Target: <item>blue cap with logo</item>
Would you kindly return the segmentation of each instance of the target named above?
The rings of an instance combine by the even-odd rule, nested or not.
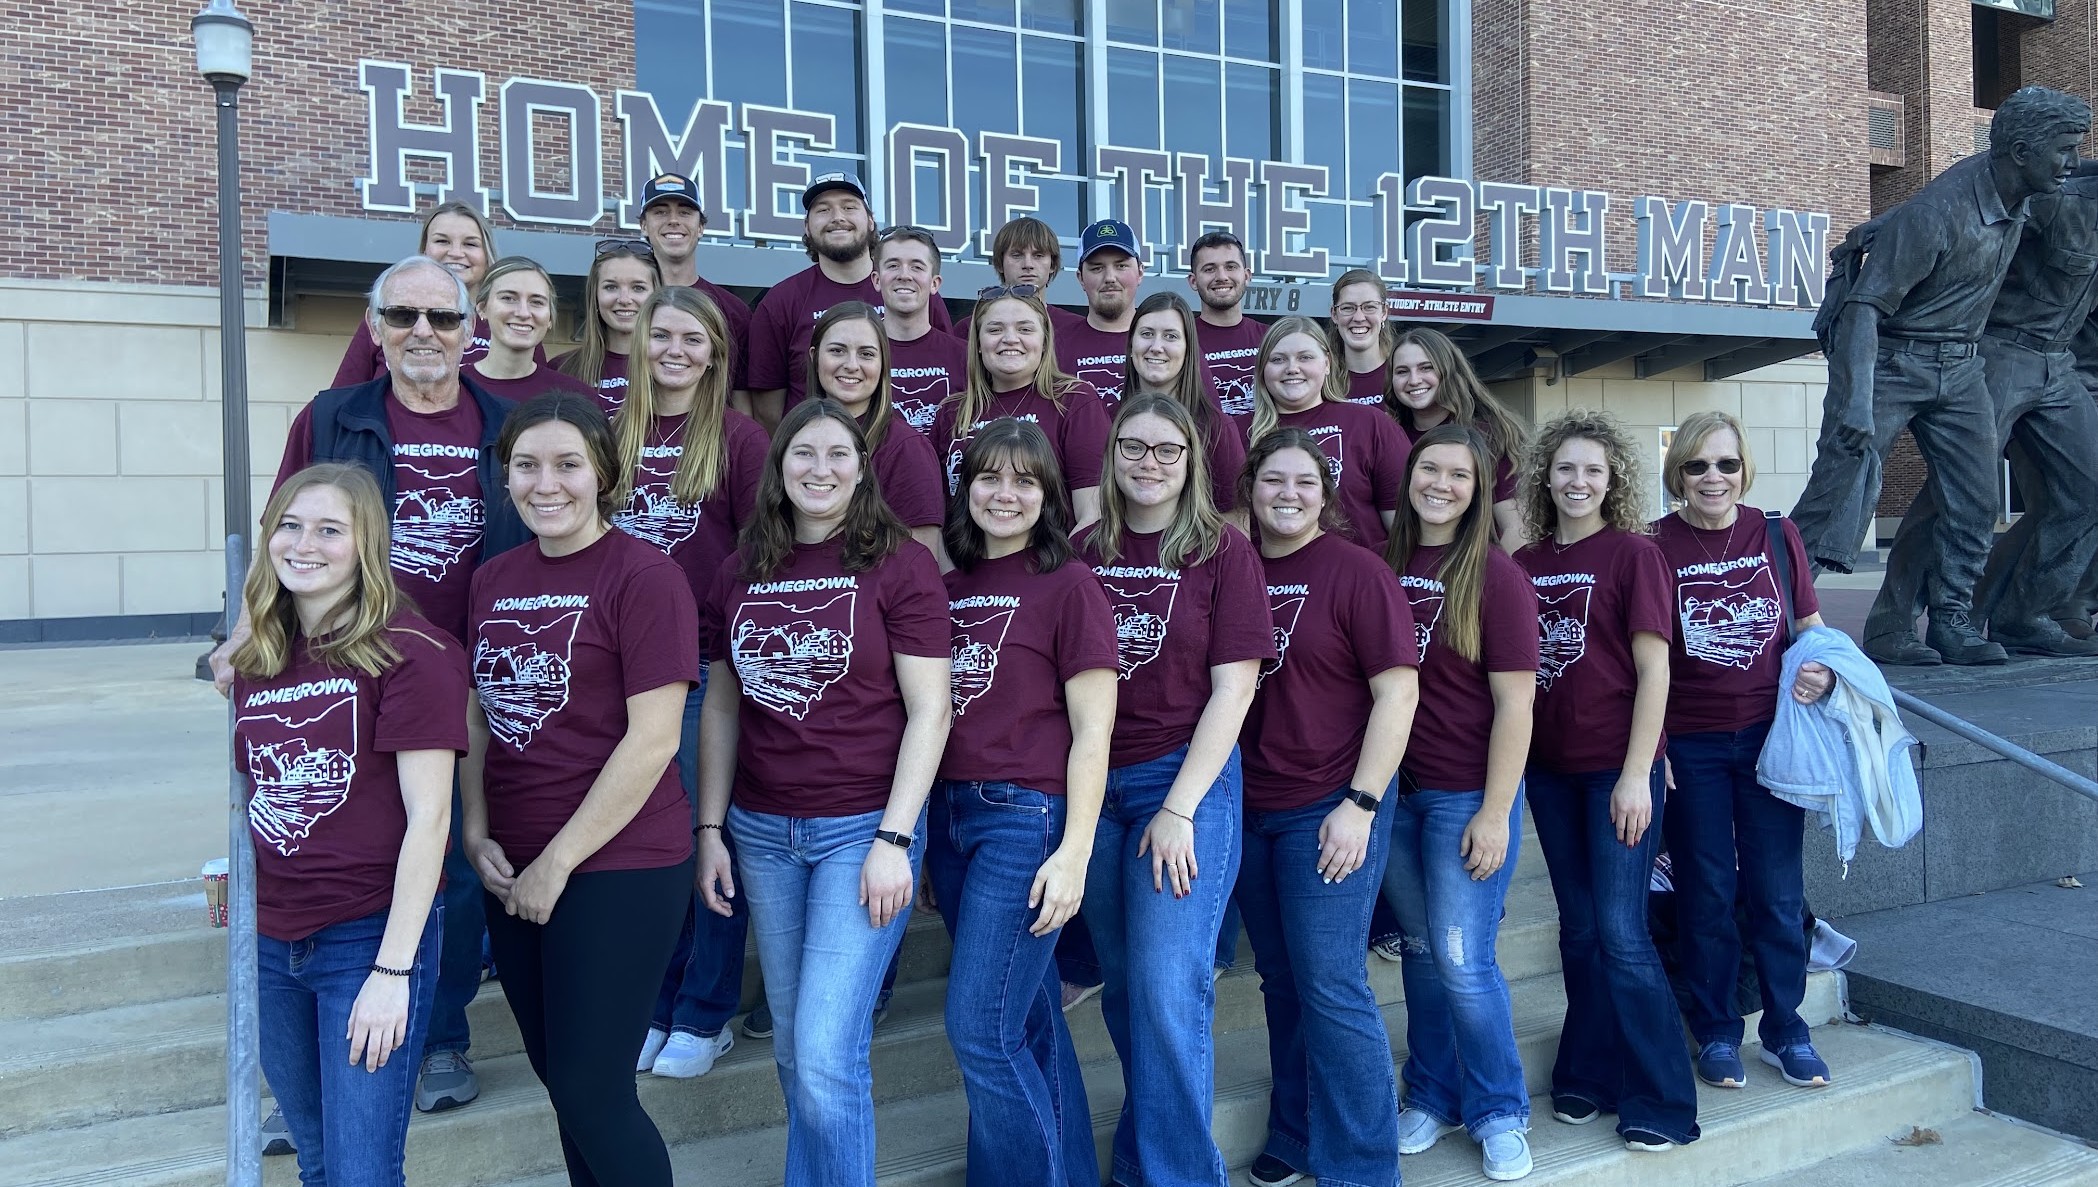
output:
[[[835,190],[842,190],[852,194],[864,204],[868,204],[867,194],[860,180],[851,172],[835,171],[817,175],[804,190],[801,197],[801,203],[805,211],[811,208],[816,197],[823,193]]]
[[[644,211],[660,201],[675,199],[687,202],[699,210],[703,221],[706,215],[699,199],[696,185],[691,178],[675,173],[664,173],[653,176],[643,187],[641,209]]]
[[[1083,229],[1078,260],[1081,263],[1096,251],[1108,247],[1119,248],[1131,256],[1141,258],[1140,246],[1134,232],[1127,223],[1113,219],[1105,219],[1088,225]]]

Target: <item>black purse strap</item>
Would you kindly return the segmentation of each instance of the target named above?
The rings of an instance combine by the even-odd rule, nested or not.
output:
[[[1766,546],[1778,592],[1782,618],[1783,636],[1788,648],[1795,638],[1794,618],[1792,600],[1793,571],[1790,553],[1783,529],[1785,517],[1781,511],[1765,509]]]

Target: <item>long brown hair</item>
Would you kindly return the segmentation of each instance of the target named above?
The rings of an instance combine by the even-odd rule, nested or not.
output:
[[[613,429],[596,401],[588,396],[559,389],[548,389],[526,401],[507,416],[497,439],[497,454],[506,476],[516,442],[525,431],[540,424],[558,422],[574,426],[582,438],[598,482],[596,508],[600,521],[609,527],[615,510],[626,502],[621,486],[619,461]]]
[[[262,517],[264,533],[242,588],[242,603],[252,634],[230,654],[235,671],[254,680],[280,675],[293,659],[293,647],[301,629],[294,596],[283,587],[268,553],[268,542],[297,496],[313,488],[333,488],[342,494],[350,509],[350,532],[358,560],[358,572],[337,603],[322,618],[323,623],[345,622],[320,637],[305,639],[308,656],[331,666],[353,668],[375,677],[402,657],[385,635],[394,614],[412,605],[395,585],[390,568],[390,520],[380,491],[372,475],[360,465],[321,462],[294,473],[269,498]]]
[[[1483,435],[1469,424],[1453,422],[1436,427],[1420,437],[1409,453],[1406,470],[1407,502],[1393,522],[1386,550],[1387,563],[1403,578],[1415,551],[1421,546],[1422,524],[1411,502],[1412,474],[1424,450],[1444,445],[1463,445],[1471,453],[1474,470],[1474,492],[1456,527],[1455,536],[1442,555],[1435,577],[1444,586],[1444,602],[1434,636],[1468,662],[1477,662],[1481,652],[1482,604],[1488,555],[1495,548],[1492,509],[1493,455]]]
[[[1184,483],[1175,503],[1173,515],[1159,542],[1160,565],[1173,568],[1207,562],[1218,550],[1226,523],[1213,506],[1206,448],[1191,413],[1171,395],[1147,390],[1120,402],[1109,436],[1109,450],[1114,452],[1127,424],[1138,416],[1151,415],[1165,420],[1186,439]],[[1120,556],[1126,524],[1126,497],[1112,476],[1100,485],[1102,515],[1091,543],[1102,564],[1114,564]]]
[[[1410,327],[1395,338],[1388,353],[1383,386],[1385,408],[1410,433],[1414,432],[1413,411],[1398,400],[1391,363],[1400,347],[1411,345],[1421,349],[1437,372],[1436,404],[1447,411],[1450,422],[1477,427],[1483,432],[1496,464],[1502,456],[1519,466],[1529,433],[1520,420],[1487,388],[1465,354],[1443,332],[1424,327]]]
[[[630,360],[627,395],[614,423],[619,461],[616,502],[623,506],[632,494],[635,474],[657,415],[648,345],[656,312],[668,305],[696,318],[709,339],[709,366],[700,378],[684,431],[682,450],[671,484],[671,497],[689,507],[713,496],[720,487],[727,467],[726,426],[731,347],[724,317],[709,295],[681,285],[656,289],[640,309],[635,330],[637,348]]]
[[[1323,403],[1345,402],[1345,390],[1341,378],[1344,355],[1337,351],[1313,319],[1302,316],[1289,316],[1276,321],[1263,337],[1255,363],[1256,369],[1253,379],[1254,412],[1249,431],[1249,441],[1257,441],[1279,424],[1280,411],[1266,387],[1266,366],[1269,355],[1276,350],[1284,339],[1294,334],[1305,334],[1325,353],[1328,371],[1320,394]]]
[[[796,543],[795,509],[788,496],[783,475],[784,458],[796,435],[818,420],[833,420],[844,427],[854,444],[860,472],[839,531],[841,568],[847,573],[865,572],[896,553],[911,536],[881,497],[871,465],[871,447],[855,418],[842,404],[826,396],[815,396],[798,405],[786,415],[772,440],[760,478],[754,515],[738,538],[742,561],[739,575],[746,581],[768,581],[788,562]]]
[[[980,298],[971,314],[967,362],[967,388],[956,397],[956,434],[967,433],[991,402],[994,394],[990,375],[982,360],[979,332],[989,308],[1001,301],[1017,302],[1031,310],[1042,326],[1042,355],[1031,384],[1037,393],[1062,409],[1064,396],[1078,380],[1060,370],[1057,360],[1053,326],[1045,302],[1039,293],[1023,296],[1001,291],[998,295]]]
[[[1248,525],[1257,543],[1260,529],[1257,515],[1252,513],[1252,496],[1261,466],[1276,454],[1291,449],[1302,450],[1313,462],[1322,489],[1323,504],[1317,523],[1322,531],[1351,536],[1352,528],[1339,504],[1337,479],[1316,439],[1305,430],[1294,427],[1275,428],[1249,445],[1247,462],[1237,481],[1237,504],[1248,511]]]
[[[1178,293],[1160,292],[1147,297],[1137,306],[1126,343],[1123,393],[1127,394],[1158,390],[1178,402],[1190,415],[1198,431],[1191,441],[1196,448],[1204,447],[1223,426],[1219,423],[1222,418],[1211,396],[1203,371],[1195,312]],[[1148,389],[1136,368],[1135,338],[1137,326],[1147,315],[1170,312],[1178,316],[1186,348],[1182,365],[1173,382],[1165,389]]]
[[[556,370],[582,381],[595,390],[603,378],[603,364],[609,340],[597,302],[603,267],[609,262],[616,260],[635,260],[646,265],[651,276],[652,291],[663,289],[660,268],[651,250],[640,244],[617,244],[596,255],[588,271],[584,288],[584,305],[579,348],[555,360],[553,365]],[[637,316],[636,333],[640,328],[640,320]],[[634,369],[630,356],[629,373]]]
[[[1643,534],[1649,531],[1641,493],[1644,487],[1639,450],[1616,417],[1579,407],[1556,416],[1540,427],[1530,449],[1516,500],[1531,536],[1540,539],[1555,532],[1559,516],[1551,491],[1550,479],[1558,451],[1570,441],[1589,440],[1603,448],[1610,476],[1599,510],[1600,521],[1607,527],[1632,534]]]
[[[864,321],[872,330],[879,353],[874,391],[865,414],[868,418],[864,430],[868,451],[878,449],[895,417],[890,382],[891,348],[879,314],[872,305],[861,301],[846,301],[830,307],[815,325],[806,362],[809,389],[812,394],[828,396],[818,377],[817,361],[827,335],[836,326],[849,321]]]
[[[957,483],[949,499],[943,535],[948,554],[960,571],[969,572],[988,557],[983,530],[975,523],[969,509],[969,491],[977,475],[1009,464],[1018,472],[1034,476],[1041,485],[1043,495],[1040,515],[1029,536],[1035,573],[1052,573],[1075,555],[1069,538],[1074,517],[1065,480],[1055,450],[1039,424],[1001,416],[976,432],[963,452]]]

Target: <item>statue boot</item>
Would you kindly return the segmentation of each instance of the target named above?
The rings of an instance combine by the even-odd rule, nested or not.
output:
[[[2075,638],[2057,622],[2047,617],[2020,623],[1990,622],[1990,637],[2010,653],[2027,654],[2055,657],[2098,657],[2098,637]]]
[[[1983,638],[1966,609],[1933,609],[1924,640],[1929,648],[1937,652],[1945,663],[1960,665],[2001,665],[2008,661],[2008,653],[2001,644]]]

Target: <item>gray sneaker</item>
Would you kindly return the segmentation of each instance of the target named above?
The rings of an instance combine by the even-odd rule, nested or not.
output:
[[[261,1124],[260,1137],[262,1144],[261,1154],[266,1157],[290,1155],[297,1152],[281,1108],[274,1108]]]
[[[443,1111],[470,1103],[478,1097],[478,1081],[469,1058],[463,1052],[439,1051],[427,1055],[422,1062],[416,1090],[415,1107],[422,1112],[429,1113]]]

